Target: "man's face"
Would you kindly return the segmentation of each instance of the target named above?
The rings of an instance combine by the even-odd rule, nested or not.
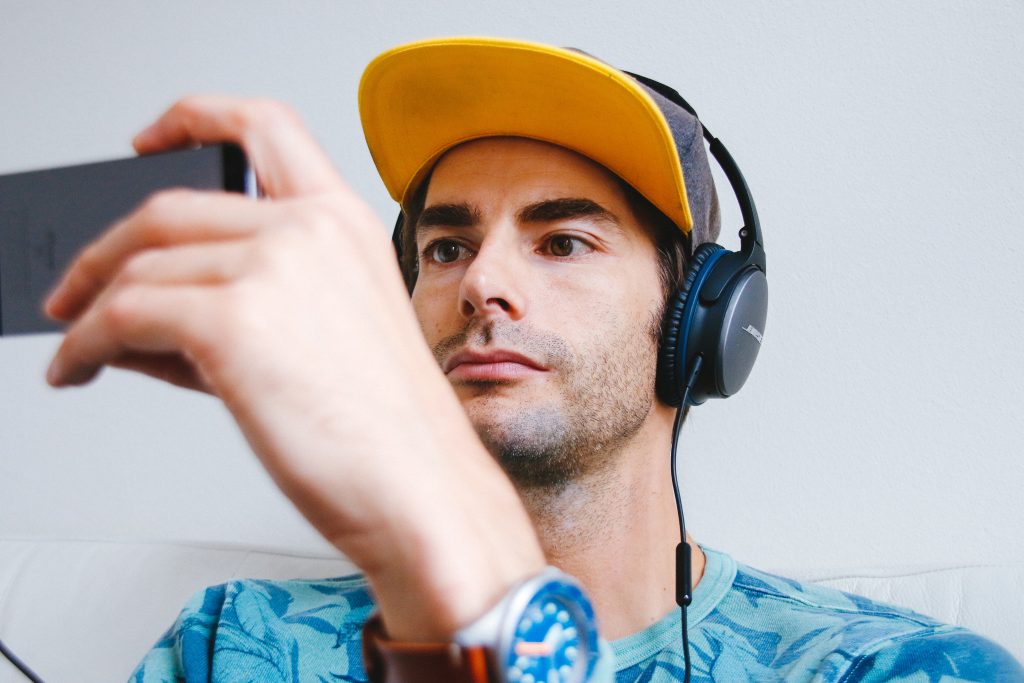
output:
[[[521,486],[560,486],[599,466],[639,430],[655,405],[654,382],[660,314],[664,302],[655,247],[646,230],[636,220],[616,178],[600,165],[562,147],[518,138],[489,138],[463,144],[446,154],[434,169],[417,229],[419,275],[411,298],[427,340],[483,442]]]

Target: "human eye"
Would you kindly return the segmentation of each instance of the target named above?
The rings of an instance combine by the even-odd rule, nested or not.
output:
[[[449,239],[439,239],[431,242],[423,249],[422,256],[422,260],[443,264],[449,264],[465,257],[468,250],[465,246],[456,241]]]
[[[588,242],[577,236],[566,234],[557,234],[548,238],[545,244],[546,251],[552,255],[560,258],[564,258],[574,256],[580,256],[593,250],[593,248]]]

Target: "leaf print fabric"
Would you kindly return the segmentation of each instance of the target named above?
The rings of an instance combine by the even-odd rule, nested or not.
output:
[[[371,613],[373,602],[363,578],[355,576],[336,579],[279,582],[246,580],[206,589],[192,598],[168,633],[161,638],[132,675],[131,681],[139,683],[177,683],[181,681],[254,681],[270,683],[297,681],[353,682],[366,680],[361,654],[361,626]]]
[[[818,683],[870,683],[889,681],[907,683],[1024,682],[1024,670],[1002,647],[961,627],[946,625],[912,611],[819,586],[774,576],[736,563],[730,556],[704,547],[707,563],[688,613],[693,683],[777,682]],[[133,674],[132,683],[259,682],[365,683],[361,652],[361,628],[373,609],[373,600],[361,576],[334,579],[281,581],[243,580],[205,589],[191,599],[171,629],[158,641]],[[614,661],[615,683],[665,683],[683,680],[680,614],[676,610],[644,631],[605,645],[601,669],[611,681],[610,664]]]

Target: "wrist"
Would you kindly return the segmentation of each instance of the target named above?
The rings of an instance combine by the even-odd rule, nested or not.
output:
[[[377,599],[379,610],[390,637],[409,642],[449,642],[457,630],[476,619],[499,601],[512,586],[544,568],[544,556],[528,518],[513,490],[503,504],[496,504],[502,498],[483,495],[476,505],[468,498],[477,498],[481,491],[474,491],[472,496],[463,495],[457,504],[443,506],[448,514],[437,514],[438,500],[454,503],[453,496],[436,498],[418,507],[421,513],[412,525],[393,528],[394,540],[386,543],[386,555],[375,561],[367,559],[362,565]]]
[[[548,567],[513,586],[500,601],[472,623],[458,630],[452,640],[432,643],[402,641],[387,633],[378,612],[365,625],[363,631],[363,651],[367,674],[373,683],[430,683],[441,680],[451,683],[511,683],[528,680],[541,681],[556,680],[577,683],[591,680],[599,658],[598,632],[592,606],[581,586],[575,579],[552,567]]]

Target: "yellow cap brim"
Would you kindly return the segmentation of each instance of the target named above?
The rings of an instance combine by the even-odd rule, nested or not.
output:
[[[402,45],[378,56],[366,68],[359,87],[359,107],[364,132],[372,157],[391,196],[403,206],[440,156],[463,141],[492,136],[520,136],[560,145],[598,162],[626,181],[687,233],[693,228],[681,166],[669,125],[653,100],[632,78],[594,58],[570,50],[526,42],[487,38],[445,38]]]

